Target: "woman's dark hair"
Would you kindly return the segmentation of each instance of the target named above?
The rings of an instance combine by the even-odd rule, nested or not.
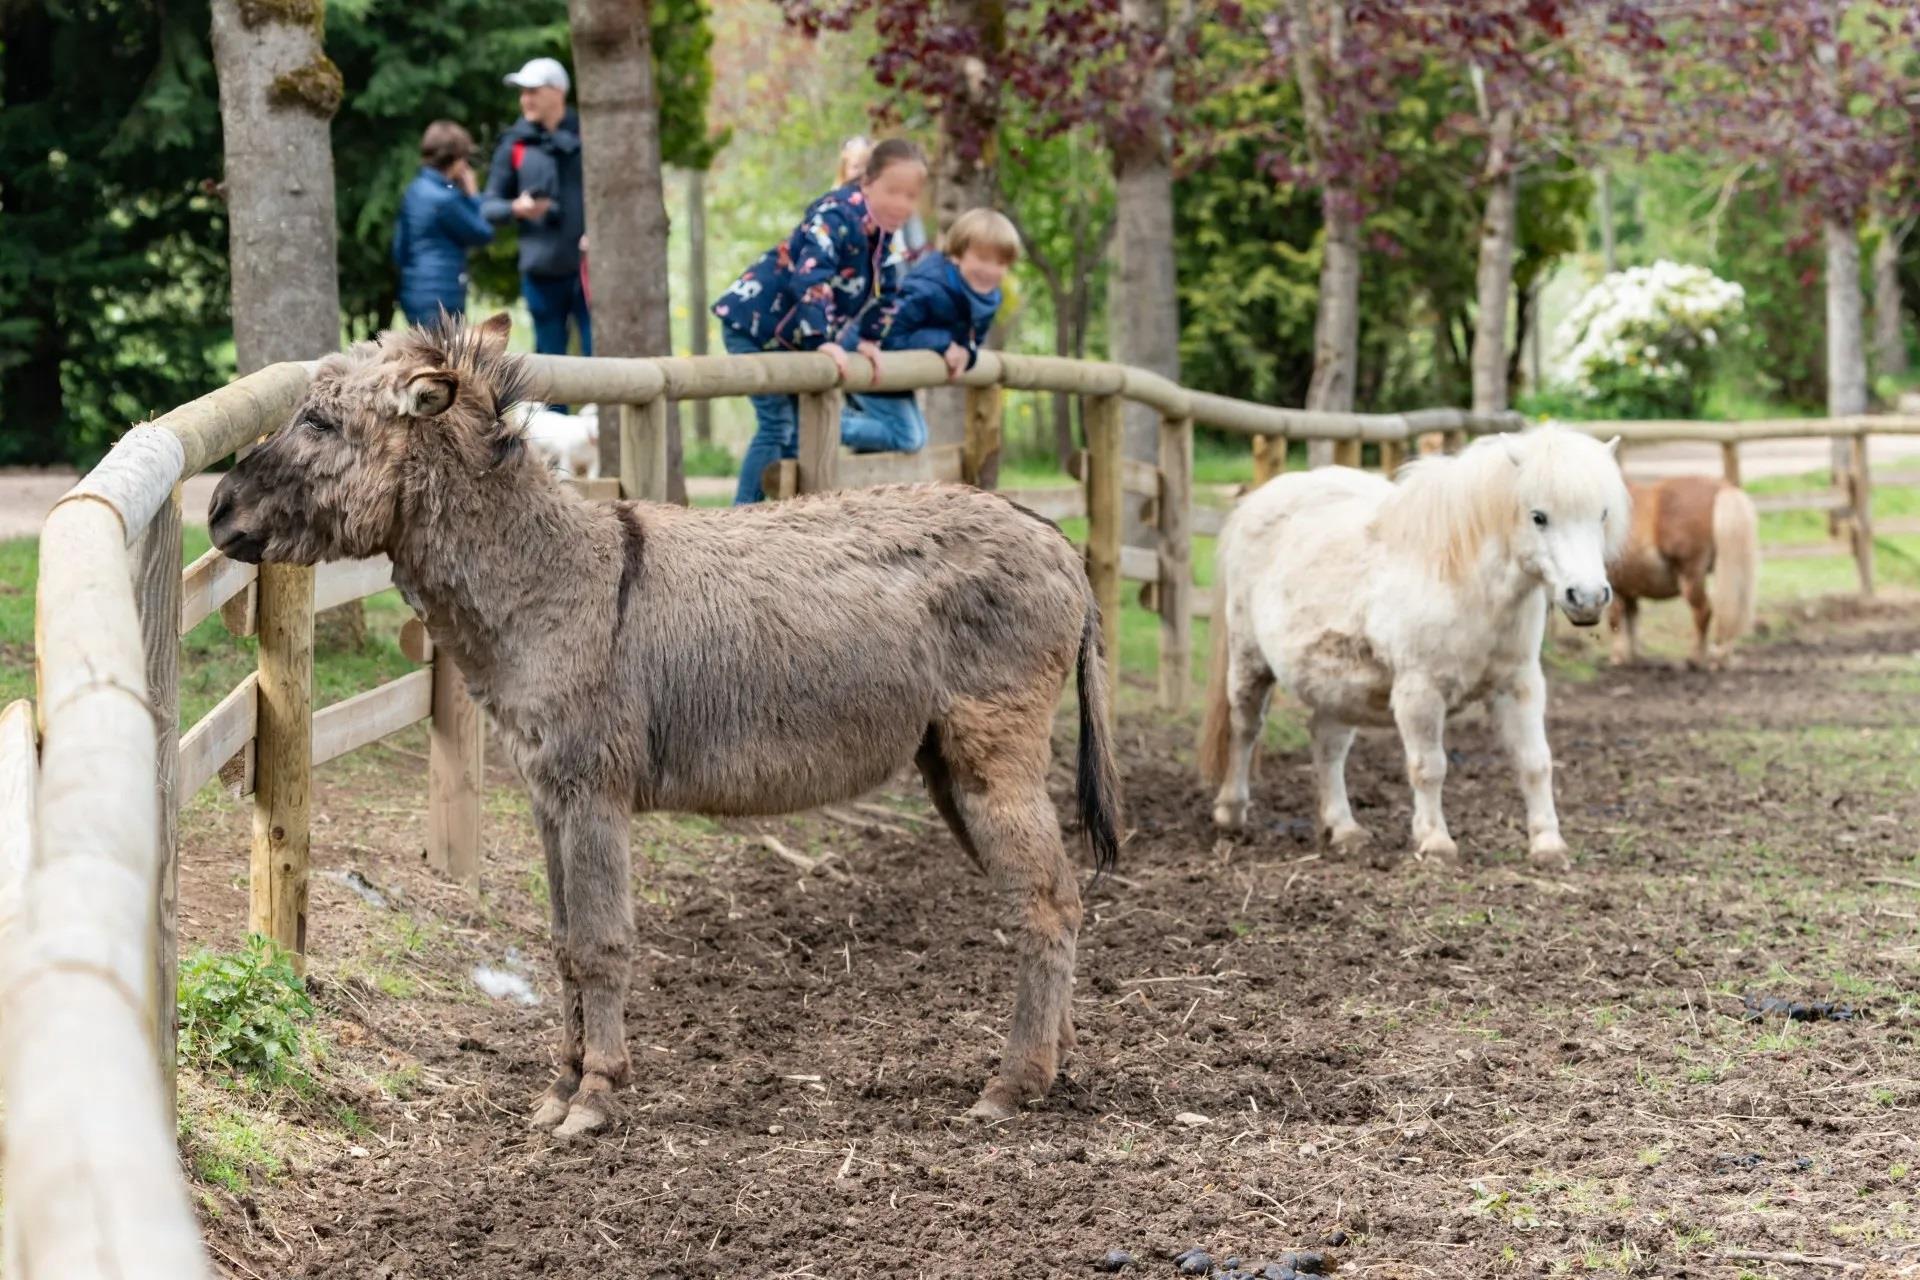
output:
[[[420,150],[422,163],[443,172],[470,156],[474,144],[469,133],[457,123],[444,119],[435,121],[427,127],[422,139]]]
[[[928,167],[927,157],[920,145],[908,139],[892,138],[880,142],[872,148],[867,160],[864,173],[864,181],[870,183],[875,180],[890,166],[903,163],[917,164],[924,169]]]

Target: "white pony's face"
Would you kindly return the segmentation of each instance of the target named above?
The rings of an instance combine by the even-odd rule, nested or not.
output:
[[[1508,441],[1508,454],[1520,472],[1515,490],[1517,527],[1512,543],[1521,565],[1544,584],[1552,601],[1574,625],[1594,626],[1613,597],[1606,568],[1621,548],[1630,523],[1627,491],[1617,465],[1618,436],[1604,445],[1571,432]]]

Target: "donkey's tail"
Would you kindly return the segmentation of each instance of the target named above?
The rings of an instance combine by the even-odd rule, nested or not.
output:
[[[1198,762],[1202,781],[1217,788],[1225,777],[1231,745],[1231,724],[1228,689],[1228,615],[1227,602],[1229,575],[1228,541],[1224,530],[1216,548],[1213,608],[1208,623],[1211,639],[1211,656],[1204,702],[1204,716],[1197,747]]]
[[[1078,810],[1099,875],[1115,870],[1122,817],[1119,788],[1110,735],[1111,694],[1101,639],[1099,607],[1089,599],[1084,618],[1078,654],[1079,742],[1076,785]]]
[[[1759,563],[1757,515],[1753,501],[1739,488],[1729,484],[1719,490],[1712,509],[1712,533],[1715,553],[1714,568],[1708,583],[1714,645],[1723,649],[1749,630],[1754,619]]]

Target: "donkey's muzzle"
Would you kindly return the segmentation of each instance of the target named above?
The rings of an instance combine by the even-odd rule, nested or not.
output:
[[[1595,626],[1600,620],[1603,611],[1613,598],[1610,585],[1604,583],[1595,588],[1568,587],[1562,593],[1557,603],[1568,620],[1576,626],[1585,627]]]
[[[265,547],[265,539],[242,528],[236,514],[231,486],[232,472],[217,484],[209,509],[209,533],[213,545],[230,559],[251,564],[260,564]]]

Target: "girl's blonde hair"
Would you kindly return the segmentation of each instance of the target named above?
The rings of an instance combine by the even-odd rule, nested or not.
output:
[[[1017,261],[1022,251],[1022,244],[1016,228],[1007,216],[996,210],[982,207],[968,210],[957,217],[947,230],[942,250],[949,259],[957,259],[973,248],[1008,265]]]

